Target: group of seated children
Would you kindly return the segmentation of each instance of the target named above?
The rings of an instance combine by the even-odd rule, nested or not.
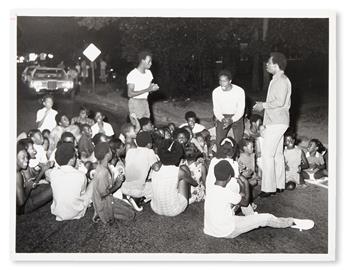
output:
[[[51,201],[51,213],[56,216],[56,220],[69,220],[83,217],[88,207],[94,206],[93,222],[100,220],[105,223],[112,223],[117,219],[133,219],[136,211],[143,211],[143,204],[150,202],[152,211],[160,215],[175,216],[183,212],[190,203],[204,201],[210,185],[214,184],[214,168],[219,160],[227,160],[231,166],[235,178],[241,177],[241,182],[247,189],[257,185],[260,181],[261,174],[260,155],[264,131],[261,116],[253,115],[245,126],[244,138],[237,144],[231,137],[226,137],[217,149],[212,133],[199,123],[196,114],[190,111],[185,114],[186,122],[178,127],[172,122],[163,127],[155,127],[149,118],[137,119],[135,115],[130,115],[130,121],[121,126],[121,133],[116,136],[112,127],[101,112],[95,112],[94,119],[89,118],[88,110],[82,107],[78,116],[73,117],[70,122],[67,115],[52,109],[54,101],[52,96],[48,95],[43,98],[44,107],[37,112],[37,128],[20,135],[17,142],[17,213],[29,213]],[[303,179],[323,177],[327,172],[322,156],[319,152],[322,151],[320,141],[311,140],[306,154],[295,145],[295,135],[286,134],[286,147],[285,152],[287,181],[293,181],[299,185],[304,185]],[[242,205],[241,210],[244,215],[254,215],[255,206],[250,200],[246,206]]]
[[[309,179],[314,180],[327,177],[328,173],[326,168],[327,158],[327,153],[326,149],[318,139],[310,139],[307,147],[299,146],[297,142],[297,136],[290,127],[284,135],[284,150],[285,168],[287,189],[292,189],[296,187],[301,188],[306,188],[305,179]],[[239,150],[240,152],[238,160],[241,173],[248,179],[250,183],[254,185],[259,182],[262,176],[262,162],[261,155],[265,128],[262,124],[262,120],[261,116],[252,113],[251,117],[246,119],[244,137],[239,143]]]

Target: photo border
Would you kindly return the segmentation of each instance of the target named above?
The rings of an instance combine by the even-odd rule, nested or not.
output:
[[[336,179],[336,167],[337,163],[336,154],[337,109],[336,74],[336,57],[337,53],[336,40],[336,11],[314,10],[277,10],[273,9],[259,10],[248,10],[240,9],[236,10],[224,9],[112,9],[108,10],[68,9],[15,9],[10,11],[10,47],[11,51],[10,64],[11,77],[10,84],[11,88],[10,95],[10,113],[10,135],[12,139],[9,156],[11,161],[10,171],[15,173],[15,159],[16,139],[17,119],[17,76],[16,72],[17,36],[17,16],[38,16],[57,17],[61,16],[96,17],[194,17],[259,18],[267,17],[274,18],[329,18],[329,83],[328,139],[329,159],[329,178]],[[19,261],[172,261],[291,261],[334,261],[336,252],[336,235],[337,231],[336,222],[336,181],[330,181],[328,189],[328,254],[279,254],[271,253],[263,254],[249,253],[245,254],[239,253],[213,254],[193,254],[185,253],[181,254],[169,253],[48,253],[15,253],[16,236],[15,231],[16,226],[15,187],[15,182],[11,180],[10,189],[10,254],[12,260]]]

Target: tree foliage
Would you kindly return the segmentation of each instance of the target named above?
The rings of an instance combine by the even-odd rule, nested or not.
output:
[[[240,43],[248,43],[246,53],[249,57],[249,61],[253,63],[253,88],[257,86],[260,75],[260,65],[270,51],[281,51],[291,57],[306,58],[313,54],[328,54],[328,19],[282,18],[268,18],[267,38],[263,41],[263,18],[187,18],[133,17],[129,18],[123,17],[118,18],[104,17],[88,17],[79,19],[79,25],[97,31],[106,26],[112,26],[120,30],[121,34],[120,39],[122,57],[135,65],[137,53],[144,48],[152,51],[154,55],[154,63],[155,72],[160,80],[159,83],[168,94],[187,92],[188,89],[199,90],[216,86],[215,75],[217,68],[215,61],[222,58],[224,64],[220,67],[226,67],[236,71],[240,57]]]

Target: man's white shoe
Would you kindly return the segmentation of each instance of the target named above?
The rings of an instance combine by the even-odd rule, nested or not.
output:
[[[300,231],[304,230],[308,230],[313,228],[314,226],[314,221],[307,219],[293,219],[294,225],[291,226],[291,228],[299,229]]]

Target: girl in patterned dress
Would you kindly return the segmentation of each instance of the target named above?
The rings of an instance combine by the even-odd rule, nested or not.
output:
[[[194,144],[191,143],[186,146],[185,151],[185,156],[184,154],[185,159],[182,162],[182,164],[186,165],[189,169],[191,173],[191,177],[199,184],[195,187],[191,186],[191,196],[189,200],[189,204],[196,202],[200,202],[200,201],[204,200],[205,194],[205,189],[206,171],[206,167],[203,161],[202,154],[196,147]]]

